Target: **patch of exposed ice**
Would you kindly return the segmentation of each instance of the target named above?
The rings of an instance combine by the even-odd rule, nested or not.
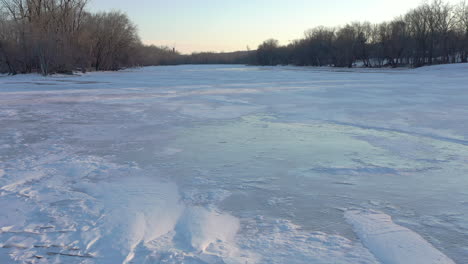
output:
[[[7,109],[5,110],[0,110],[0,117],[10,117],[8,118],[14,117],[18,115],[18,111],[11,109]]]
[[[260,111],[263,107],[248,105],[226,105],[212,106],[204,104],[189,104],[187,105],[183,105],[180,111],[182,114],[191,116],[199,118],[220,119],[224,119],[237,118],[249,114]]]
[[[170,155],[168,156],[174,155],[178,153],[183,151],[182,149],[174,148],[165,148],[162,153],[165,155]]]

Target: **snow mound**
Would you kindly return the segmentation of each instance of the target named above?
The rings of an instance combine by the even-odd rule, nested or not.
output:
[[[419,264],[456,264],[451,259],[435,248],[418,234],[409,229],[396,224],[392,220],[391,216],[385,214],[380,212],[368,210],[364,211],[356,210],[350,210],[345,213],[346,220],[352,225],[354,230],[365,246],[384,264],[402,264],[406,263]]]
[[[112,263],[128,263],[135,257],[135,249],[140,245],[155,239],[173,230],[174,226],[184,207],[179,202],[178,192],[175,184],[156,181],[150,178],[138,177],[123,178],[118,181],[101,184],[89,183],[81,184],[77,187],[99,200],[103,206],[100,222],[97,228],[81,233],[86,237],[93,237],[86,246],[87,250],[96,250],[101,261],[108,261]]]
[[[72,157],[65,152],[56,160],[46,157],[21,168],[14,174],[9,173],[0,178],[0,207],[9,214],[0,214],[0,263],[53,263],[98,263],[102,264],[129,263],[219,263],[236,256],[238,251],[235,238],[240,225],[238,219],[228,214],[224,214],[212,209],[184,204],[176,184],[155,175],[151,175],[136,167],[125,165],[119,165],[97,157]],[[5,172],[1,169],[0,176]]]
[[[221,214],[204,209],[200,207],[194,207],[190,208],[187,208],[179,220],[175,230],[176,230],[175,241],[181,245],[178,247],[201,251],[205,251],[212,243],[221,242],[232,242],[239,228],[239,223],[238,219],[226,214]]]

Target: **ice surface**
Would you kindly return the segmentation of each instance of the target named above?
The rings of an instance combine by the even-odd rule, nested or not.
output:
[[[152,67],[115,72],[90,73],[79,76],[50,76],[26,75],[0,76],[0,263],[311,263],[468,263],[468,64],[456,64],[415,69],[347,69],[279,67],[205,66]]]

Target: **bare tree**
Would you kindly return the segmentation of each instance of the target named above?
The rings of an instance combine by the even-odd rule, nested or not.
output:
[[[461,44],[459,48],[459,54],[462,62],[467,62],[468,60],[468,4],[466,1],[462,1],[456,8],[456,26],[460,35],[460,42]]]
[[[93,59],[93,63],[92,63],[96,70],[116,70],[124,66],[131,66],[132,62],[129,52],[141,44],[138,36],[136,27],[130,20],[127,15],[116,11],[107,13],[100,13],[89,16],[86,23],[91,32],[91,55]]]
[[[280,64],[279,54],[278,47],[279,49],[279,44],[278,40],[272,39],[270,39],[265,41],[258,47],[257,52],[257,58],[258,62],[262,65],[275,65]]]

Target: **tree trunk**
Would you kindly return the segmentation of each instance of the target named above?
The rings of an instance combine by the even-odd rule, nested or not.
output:
[[[9,59],[8,54],[5,49],[1,41],[0,43],[0,52],[2,53],[5,60],[5,62],[9,70],[9,74],[12,75],[16,75],[17,73],[16,69],[15,69],[14,65],[12,65]]]

